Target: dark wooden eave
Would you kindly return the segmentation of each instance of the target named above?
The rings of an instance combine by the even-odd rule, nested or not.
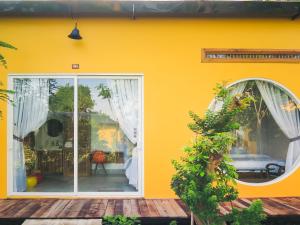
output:
[[[226,1],[196,0],[147,1],[141,0],[136,1],[130,0],[69,0],[0,0],[0,16],[5,17],[14,17],[18,16],[23,17],[41,16],[54,17],[126,17],[130,18],[135,17],[210,17],[263,18],[296,18],[300,13],[300,1]]]

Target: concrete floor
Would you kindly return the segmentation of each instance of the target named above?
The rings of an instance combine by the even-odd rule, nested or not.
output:
[[[78,178],[78,191],[81,192],[135,192],[137,191],[133,186],[129,185],[128,180],[126,176],[122,174],[112,174],[106,175],[100,174],[96,175],[81,177]],[[45,176],[42,182],[35,187],[26,191],[31,192],[73,192],[73,177],[68,177],[60,175],[53,176]]]

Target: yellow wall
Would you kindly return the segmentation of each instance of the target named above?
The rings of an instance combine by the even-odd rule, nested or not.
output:
[[[212,89],[216,83],[225,80],[232,82],[242,78],[255,77],[262,77],[272,79],[286,86],[299,97],[300,93],[300,64],[279,64],[217,63],[213,64],[201,63],[201,48],[269,48],[300,49],[300,21],[295,21],[276,19],[257,20],[243,19],[145,19],[140,18],[136,20],[122,19],[79,19],[79,27],[84,40],[78,41],[69,40],[67,36],[73,27],[74,23],[71,19],[48,19],[44,18],[28,19],[23,18],[9,19],[1,18],[0,22],[1,40],[10,42],[18,47],[18,51],[0,50],[9,60],[8,70],[1,69],[1,80],[5,85],[8,73],[109,73],[144,73],[144,79],[145,155],[145,197],[149,198],[156,197],[175,197],[170,187],[170,179],[174,171],[171,165],[171,160],[178,158],[184,145],[188,144],[192,137],[192,133],[188,130],[187,125],[189,121],[188,110],[192,110],[202,114],[213,97]],[[258,187],[239,185],[240,196],[300,196],[298,185],[300,177],[300,168],[293,175],[273,185]],[[0,123],[0,197],[7,197],[6,186],[7,147],[6,142],[6,105],[1,102],[1,107],[4,111],[4,118]],[[80,70],[71,69],[71,63],[80,63]]]

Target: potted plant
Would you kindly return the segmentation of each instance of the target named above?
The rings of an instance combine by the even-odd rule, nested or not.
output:
[[[32,188],[33,188],[37,185],[38,181],[38,177],[33,174],[36,163],[36,159],[37,160],[36,154],[28,145],[24,144],[24,145],[25,165],[27,178],[27,188],[31,189]]]
[[[233,132],[239,128],[237,116],[246,109],[254,99],[247,93],[232,96],[232,92],[230,88],[225,88],[225,84],[218,84],[215,90],[216,94],[215,100],[222,103],[222,108],[217,111],[208,110],[202,118],[191,112],[190,115],[193,120],[189,127],[196,135],[195,139],[192,144],[184,149],[186,155],[178,161],[173,161],[176,172],[172,179],[171,186],[175,192],[189,208],[193,213],[198,224],[209,225],[216,225],[223,224],[227,221],[235,225],[260,225],[265,216],[262,210],[262,202],[259,200],[254,202],[248,208],[241,210],[233,208],[232,212],[225,216],[220,215],[219,205],[224,202],[231,202],[238,198],[238,192],[235,185],[238,177],[236,170],[230,163],[229,151],[236,139]]]

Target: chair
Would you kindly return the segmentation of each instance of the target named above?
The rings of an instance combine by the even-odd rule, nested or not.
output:
[[[98,151],[94,151],[90,154],[89,158],[91,163],[95,163],[96,165],[94,170],[94,174],[96,175],[98,166],[98,164],[102,164],[101,165],[105,173],[106,176],[107,174],[107,172],[105,168],[104,164],[106,161],[106,156],[104,152],[102,151],[100,151],[96,150]]]

